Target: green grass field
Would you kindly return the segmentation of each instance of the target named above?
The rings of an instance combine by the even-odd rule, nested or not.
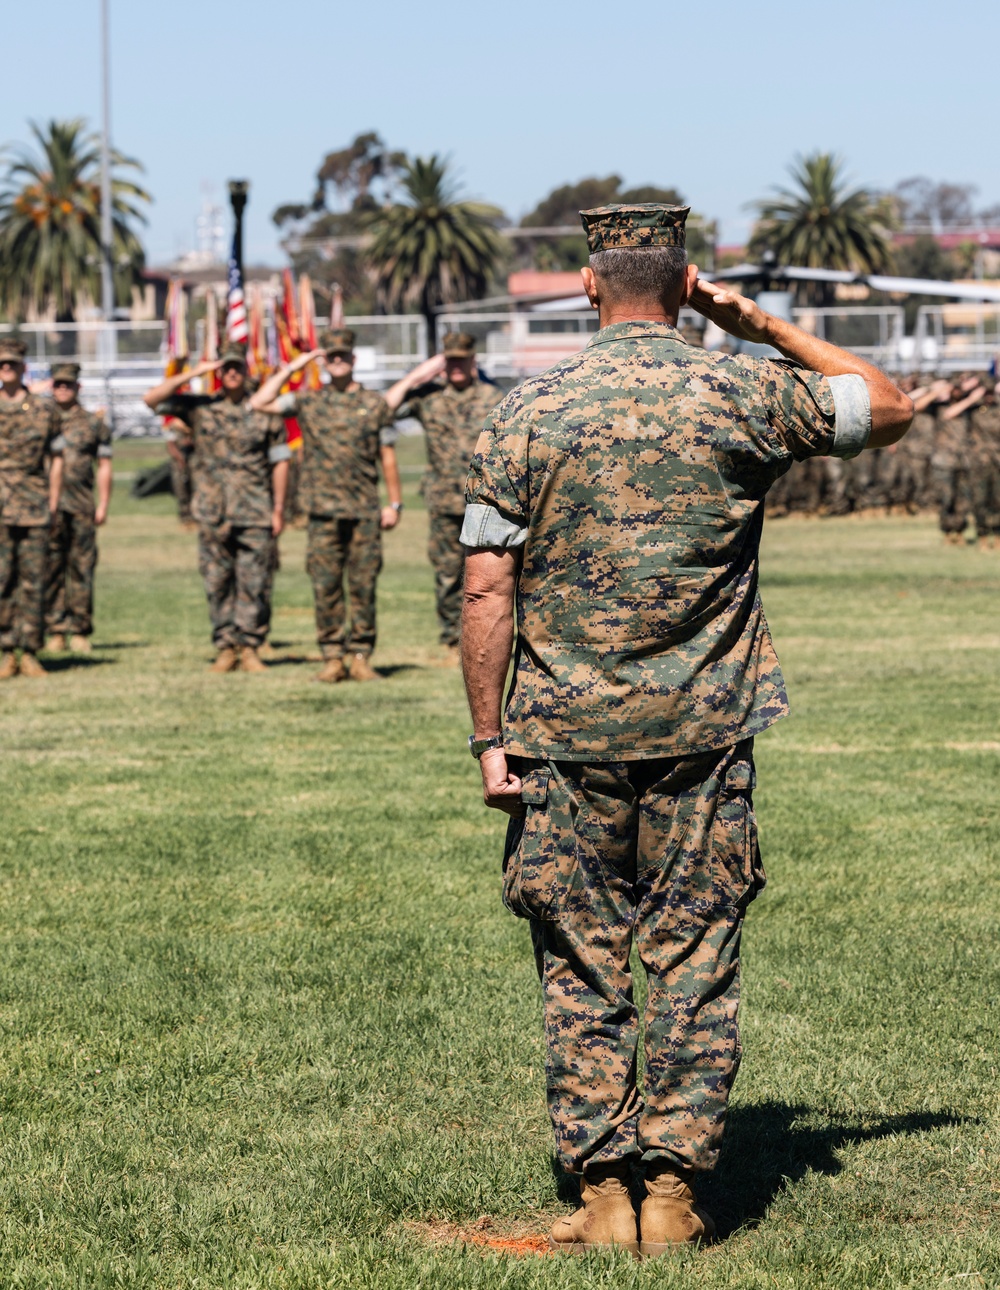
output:
[[[942,547],[930,519],[769,523],[764,597],[795,713],[758,742],[758,812],[770,887],[750,911],[744,946],[744,1058],[721,1167],[702,1190],[728,1238],[713,1249],[640,1265],[615,1254],[570,1261],[499,1253],[481,1242],[538,1232],[574,1202],[553,1168],[544,1102],[540,1006],[525,926],[501,909],[498,884],[503,819],[482,808],[459,675],[438,663],[423,516],[415,500],[420,442],[404,442],[409,509],[385,545],[378,685],[318,687],[302,532],[284,537],[272,635],[279,658],[266,677],[207,675],[211,652],[192,536],[178,530],[169,497],[134,504],[120,484],[102,541],[95,654],[38,682],[19,679],[2,687],[4,828],[0,896],[0,1284],[4,1287],[504,1287],[994,1287],[1000,1285],[1000,1186],[998,1170],[1000,554]],[[123,472],[163,451],[135,444],[118,455]]]

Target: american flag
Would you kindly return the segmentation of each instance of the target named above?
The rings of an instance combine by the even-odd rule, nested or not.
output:
[[[249,337],[248,321],[241,272],[236,256],[236,239],[235,234],[228,264],[228,302],[226,322],[226,335],[228,340],[245,344]]]

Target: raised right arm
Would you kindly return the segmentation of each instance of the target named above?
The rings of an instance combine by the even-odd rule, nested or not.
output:
[[[146,406],[152,409],[169,398],[191,380],[215,370],[221,365],[221,361],[203,361],[192,370],[179,373],[172,377],[165,378],[162,382],[145,393],[143,399]]]

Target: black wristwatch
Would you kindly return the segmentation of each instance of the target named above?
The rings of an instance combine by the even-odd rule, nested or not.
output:
[[[478,761],[485,752],[497,748],[503,748],[503,737],[500,735],[478,740],[475,739],[474,735],[469,735],[468,740],[469,748],[472,756]]]

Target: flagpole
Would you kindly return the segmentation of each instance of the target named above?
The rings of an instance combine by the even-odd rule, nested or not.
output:
[[[103,318],[107,321],[112,321],[114,312],[114,291],[112,269],[112,213],[110,155],[110,59],[109,36],[109,0],[101,0],[102,78],[102,128],[100,162],[101,222],[101,293]]]

